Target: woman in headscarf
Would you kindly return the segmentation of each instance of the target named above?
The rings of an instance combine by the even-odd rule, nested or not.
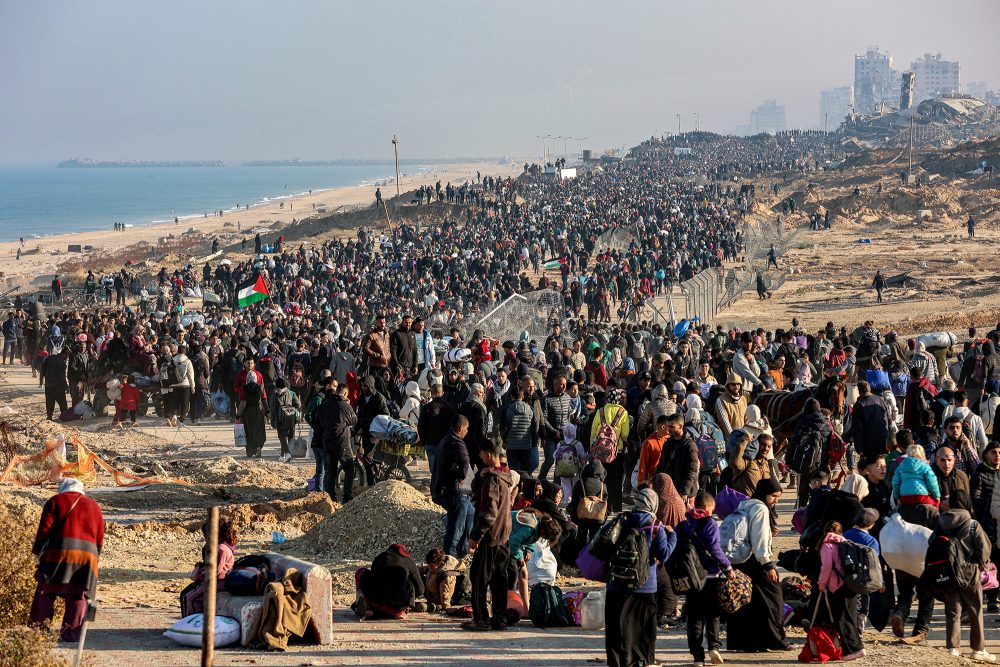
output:
[[[243,387],[245,399],[240,401],[236,414],[244,428],[246,436],[246,458],[260,458],[262,450],[266,442],[266,417],[268,410],[262,386],[256,382],[254,378],[250,378]]]
[[[393,544],[384,552],[375,558],[370,568],[360,568],[356,574],[356,600],[352,608],[361,618],[372,618],[395,619],[403,618],[408,610],[414,607],[417,598],[424,594],[424,584],[419,569],[403,544]]]
[[[617,584],[614,577],[610,577],[607,584],[605,614],[605,639],[608,667],[630,667],[634,665],[656,665],[655,649],[657,632],[656,575],[657,564],[667,561],[676,545],[677,537],[671,528],[656,524],[655,517],[658,501],[655,491],[648,488],[636,492],[633,510],[625,513],[625,525],[630,528],[637,528],[642,536],[648,540],[649,550],[649,572],[645,582],[633,590]]]
[[[544,513],[557,522],[561,530],[561,536],[559,540],[550,542],[550,546],[554,554],[559,558],[561,545],[565,540],[573,544],[576,540],[576,528],[560,506],[563,492],[560,485],[547,480],[542,480],[542,496],[533,503],[532,507]]]
[[[785,639],[783,616],[783,597],[777,569],[776,554],[773,547],[773,539],[775,528],[772,524],[772,512],[782,491],[779,481],[770,478],[759,481],[752,497],[739,505],[739,511],[748,517],[749,540],[752,550],[748,560],[736,567],[751,579],[753,590],[750,602],[729,617],[727,626],[728,630],[727,643],[729,650],[744,652],[785,651],[793,649]]]
[[[655,514],[657,521],[670,528],[674,528],[685,519],[686,506],[677,491],[671,478],[664,473],[658,473],[651,479],[651,487],[656,492],[658,499],[658,505]],[[674,625],[679,617],[679,599],[673,589],[671,580],[664,564],[662,562],[657,569],[657,625],[663,627]]]

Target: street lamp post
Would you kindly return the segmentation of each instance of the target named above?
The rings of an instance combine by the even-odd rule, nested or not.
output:
[[[678,113],[676,116],[677,117],[678,127],[678,137],[682,136],[681,135],[681,114]]]
[[[695,131],[698,132],[700,131],[700,117],[699,113],[695,112],[694,114],[695,120]]]

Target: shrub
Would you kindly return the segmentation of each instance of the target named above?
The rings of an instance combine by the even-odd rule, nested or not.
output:
[[[15,628],[11,628],[0,630],[0,667],[69,667],[69,662],[54,652],[57,641],[57,635],[53,632],[23,626]]]
[[[11,628],[27,624],[35,585],[34,574],[36,569],[35,558],[31,551],[40,512],[33,506],[14,508],[9,503],[0,504],[0,523],[8,532],[9,537],[5,538],[4,556],[0,560],[0,600],[4,600],[0,607],[0,628]]]

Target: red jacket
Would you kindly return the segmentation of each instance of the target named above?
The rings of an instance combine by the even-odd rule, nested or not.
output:
[[[99,505],[93,500],[77,492],[64,492],[50,498],[44,506],[32,552],[40,557],[35,579],[41,583],[77,585],[90,592],[91,596],[95,595],[98,572],[98,561],[104,538],[104,521]]]
[[[253,373],[257,384],[261,386],[261,391],[265,400],[267,399],[266,391],[263,384],[263,376],[256,370],[249,370],[243,369],[238,375],[234,383],[233,388],[238,397],[242,401],[247,399],[244,388],[247,383],[248,376]]]
[[[138,410],[141,394],[138,388],[130,384],[122,384],[120,388],[121,392],[121,397],[115,403],[116,409],[120,411],[125,411]]]

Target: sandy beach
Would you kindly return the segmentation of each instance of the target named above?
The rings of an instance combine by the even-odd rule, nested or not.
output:
[[[288,223],[314,215],[322,206],[329,212],[374,202],[375,186],[361,185],[324,190],[250,206],[249,210],[226,211],[222,217],[192,218],[180,221],[130,227],[118,233],[112,230],[113,221],[108,220],[108,230],[61,234],[39,239],[25,239],[24,247],[17,241],[0,243],[0,292],[13,288],[46,287],[59,266],[68,260],[85,261],[89,255],[142,242],[156,245],[158,240],[171,234],[178,236],[192,228],[207,236],[236,232],[237,223],[242,230],[252,229],[264,222],[269,226],[281,221]],[[474,180],[477,173],[500,177],[515,176],[521,173],[521,162],[507,164],[483,162],[442,165],[434,171],[401,175],[401,190],[405,192],[440,180],[443,186],[449,182],[455,185]],[[391,179],[381,188],[385,198],[395,196],[395,181]],[[68,253],[69,244],[92,246],[93,250],[80,253]],[[23,249],[21,259],[16,259],[19,246]],[[71,283],[67,287],[80,287]]]

